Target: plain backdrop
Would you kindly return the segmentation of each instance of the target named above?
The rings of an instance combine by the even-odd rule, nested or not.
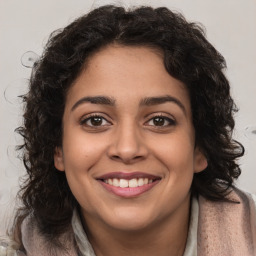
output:
[[[22,123],[22,104],[18,96],[26,92],[28,79],[32,70],[28,67],[40,55],[50,33],[54,30],[65,26],[79,16],[100,5],[112,3],[118,3],[125,6],[138,5],[166,6],[173,10],[183,13],[188,20],[202,23],[206,30],[208,39],[220,52],[225,58],[228,66],[226,73],[232,88],[232,94],[240,110],[236,117],[236,127],[234,137],[244,144],[246,150],[245,155],[240,161],[241,167],[243,172],[237,183],[238,186],[250,192],[256,193],[256,85],[256,0],[173,0],[121,1],[63,0],[0,0],[0,135],[0,235],[3,234],[8,221],[12,215],[15,204],[14,198],[17,192],[20,177],[24,172],[24,168],[15,151],[15,146],[21,142],[21,138],[13,130]]]

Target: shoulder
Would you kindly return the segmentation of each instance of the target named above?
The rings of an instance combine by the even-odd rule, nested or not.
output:
[[[67,231],[58,237],[59,244],[52,242],[54,240],[49,238],[47,235],[42,234],[39,229],[33,216],[27,216],[22,222],[20,228],[20,232],[21,234],[19,238],[22,241],[19,243],[15,242],[14,239],[7,237],[0,239],[0,256],[33,256],[37,255],[44,256],[54,255],[69,256],[77,256],[77,247],[74,238],[73,232],[71,229],[67,229]]]
[[[255,209],[256,207],[256,194],[251,194],[253,200],[255,205]]]
[[[228,200],[218,201],[211,201],[201,196],[199,196],[200,207],[204,207],[205,205],[208,207],[217,209],[221,209],[225,208],[226,210],[231,209],[229,210],[233,209],[246,208],[246,210],[255,210],[256,206],[256,195],[250,193],[240,189],[236,187],[233,187],[227,197]]]
[[[256,195],[253,194],[237,188],[233,188],[232,192],[230,194],[231,201],[234,197],[234,200],[238,200],[239,203],[243,205],[246,209],[252,212],[255,212],[256,210]],[[256,215],[254,216],[256,217]],[[255,219],[256,222],[256,218]]]
[[[237,188],[233,188],[228,197],[229,201],[210,201],[202,197],[199,197],[199,213],[198,236],[198,249],[202,255],[208,255],[209,250],[216,253],[213,255],[255,255],[256,241],[256,209],[255,196]]]
[[[26,256],[23,252],[18,249],[19,246],[14,240],[7,236],[3,237],[0,237],[0,256]]]
[[[253,232],[250,236],[255,237],[256,235],[256,196],[235,187],[230,192],[228,196],[229,201],[211,201],[206,199],[202,197],[199,197],[199,215],[201,227],[204,230],[206,226],[210,227],[208,231],[215,229],[219,231],[225,229],[225,233],[229,232],[231,229],[244,234]]]

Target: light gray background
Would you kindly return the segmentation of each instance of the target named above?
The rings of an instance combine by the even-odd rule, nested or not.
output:
[[[64,27],[78,16],[87,12],[94,7],[107,3],[114,3],[118,1],[66,0],[46,0],[42,1],[30,0],[0,0],[0,121],[0,225],[0,235],[4,233],[4,228],[8,222],[15,206],[14,198],[18,187],[18,180],[24,171],[21,161],[16,158],[15,145],[20,142],[19,136],[14,133],[14,129],[21,124],[22,106],[17,96],[25,92],[31,69],[24,67],[21,63],[22,55],[28,51],[32,51],[40,55],[50,33],[57,28]],[[256,46],[256,0],[162,0],[130,1],[126,0],[117,2],[126,6],[142,4],[157,6],[165,6],[183,13],[188,20],[201,22],[205,26],[209,40],[224,56],[227,62],[228,68],[226,72],[232,87],[232,94],[240,110],[236,117],[236,124],[235,137],[244,144],[246,151],[245,155],[240,161],[243,172],[236,185],[250,192],[256,193],[256,134],[252,134],[256,127]]]

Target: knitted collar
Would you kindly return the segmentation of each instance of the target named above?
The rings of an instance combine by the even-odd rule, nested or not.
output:
[[[256,207],[251,195],[235,188],[229,196],[230,199],[240,202],[240,204],[225,202],[213,202],[199,196],[199,210],[198,219],[197,242],[197,256],[204,256],[228,255],[237,256],[256,256]],[[27,256],[47,256],[51,255],[58,256],[95,256],[92,248],[82,228],[81,224],[74,215],[72,222],[73,229],[62,236],[67,241],[66,245],[67,249],[66,253],[56,248],[52,248],[39,233],[33,222],[29,218],[25,219],[22,225],[22,241],[25,248]],[[195,243],[195,237],[189,233],[188,243]],[[186,247],[185,255],[194,256],[194,252],[189,252]],[[195,228],[192,229],[190,224],[189,232],[195,231]],[[195,224],[195,220],[192,222]]]

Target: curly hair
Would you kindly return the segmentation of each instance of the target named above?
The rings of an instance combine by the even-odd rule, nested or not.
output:
[[[228,191],[233,185],[234,179],[238,178],[241,172],[236,160],[244,154],[244,147],[232,138],[232,133],[234,126],[233,114],[237,109],[230,95],[230,88],[229,83],[223,72],[226,67],[225,60],[217,50],[206,40],[203,29],[197,24],[188,22],[181,14],[173,12],[166,8],[137,7],[129,10],[119,7],[109,5],[98,8],[79,18],[65,28],[52,33],[42,56],[34,65],[29,87],[29,91],[23,98],[25,103],[24,124],[17,129],[24,139],[24,144],[18,148],[23,151],[23,159],[28,175],[20,190],[20,195],[24,206],[20,210],[23,217],[32,213],[41,233],[52,238],[57,237],[64,233],[70,224],[73,210],[78,204],[71,192],[64,173],[57,170],[54,166],[54,153],[56,147],[61,146],[62,140],[62,120],[67,92],[84,67],[89,57],[102,48],[112,43],[127,46],[144,46],[159,49],[163,52],[164,64],[168,73],[185,84],[190,94],[192,113],[196,136],[196,143],[205,155],[208,161],[208,167],[202,172],[194,175],[191,190],[194,195],[201,195],[210,200],[227,200]]]

